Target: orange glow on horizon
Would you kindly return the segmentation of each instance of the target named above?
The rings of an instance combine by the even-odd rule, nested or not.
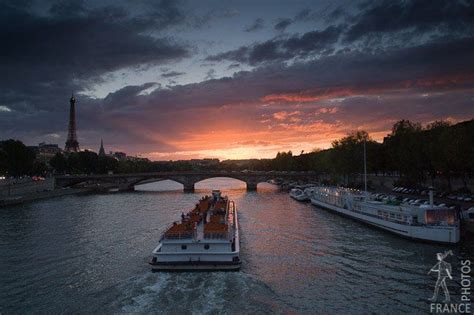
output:
[[[474,81],[474,75],[456,75],[437,78],[429,78],[403,81],[394,84],[367,88],[359,87],[341,87],[317,88],[294,93],[275,93],[266,95],[257,100],[194,108],[190,107],[173,111],[159,113],[164,125],[160,125],[167,133],[156,132],[146,124],[139,122],[129,127],[137,134],[161,145],[162,149],[136,153],[153,160],[180,160],[206,158],[231,159],[274,158],[278,152],[291,151],[297,156],[303,151],[307,153],[317,149],[329,149],[333,141],[341,138],[354,131],[363,130],[367,131],[372,139],[380,142],[389,134],[394,123],[405,118],[404,111],[395,111],[393,117],[388,113],[365,113],[349,109],[347,99],[356,96],[369,96],[386,101],[390,100],[394,104],[402,102],[405,95],[421,97],[437,94],[442,95],[445,87],[450,87],[450,91],[465,92],[467,88],[463,88],[462,83]],[[426,124],[436,119],[427,114],[409,118]],[[131,123],[125,116],[114,121],[119,124]],[[459,117],[443,117],[451,122],[460,120]]]
[[[335,98],[341,98],[362,95],[370,95],[383,93],[391,90],[421,88],[445,88],[474,82],[474,75],[470,74],[459,74],[455,75],[450,75],[437,78],[427,78],[412,80],[406,80],[401,82],[388,84],[378,85],[371,87],[339,87],[317,88],[303,91],[296,93],[279,93],[267,95],[261,98],[262,102],[272,103],[277,102],[295,103],[299,102],[303,103],[310,102],[315,102]]]

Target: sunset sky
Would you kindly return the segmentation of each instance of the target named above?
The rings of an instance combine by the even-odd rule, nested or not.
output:
[[[405,118],[425,124],[437,120],[461,121],[474,118],[474,1],[468,1],[269,1],[90,1],[0,0],[0,139],[16,138],[31,146],[43,142],[64,145],[67,132],[69,99],[73,90],[77,100],[77,132],[81,148],[97,151],[102,137],[107,151],[122,151],[156,160],[214,157],[222,159],[261,158],[274,157],[277,152],[291,150],[296,153],[329,147],[332,141],[356,130],[366,130],[376,140],[382,140],[396,121]]]

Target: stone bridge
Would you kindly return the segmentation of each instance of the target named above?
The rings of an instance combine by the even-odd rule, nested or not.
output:
[[[318,177],[317,173],[311,172],[296,172],[274,171],[265,172],[261,171],[176,171],[172,172],[161,172],[145,173],[123,174],[82,175],[74,175],[56,176],[56,187],[71,187],[82,183],[93,184],[108,184],[119,189],[121,191],[133,191],[135,185],[165,180],[171,180],[179,183],[184,186],[184,191],[194,191],[194,187],[197,182],[211,178],[222,177],[237,179],[246,183],[247,190],[251,191],[256,190],[258,183],[265,182],[273,179],[317,181]]]

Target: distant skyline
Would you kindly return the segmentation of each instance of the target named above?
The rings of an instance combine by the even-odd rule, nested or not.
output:
[[[408,119],[425,124],[438,120],[447,120],[453,123],[474,118],[474,4],[470,1],[224,1],[78,1],[0,0],[0,39],[3,47],[0,60],[0,139],[14,138],[31,145],[41,142],[56,143],[64,148],[68,129],[69,99],[73,91],[76,97],[77,134],[81,149],[98,150],[102,138],[107,151],[121,151],[155,160],[203,158],[236,159],[274,157],[278,151],[308,152],[316,148],[328,148],[332,141],[354,131],[365,130],[376,140],[381,140],[399,119]]]

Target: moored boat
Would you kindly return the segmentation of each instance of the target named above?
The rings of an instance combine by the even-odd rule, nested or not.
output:
[[[290,190],[289,195],[294,199],[300,201],[308,201],[309,199],[307,195],[306,195],[302,189],[296,188],[294,188]]]
[[[153,250],[150,264],[154,270],[238,270],[240,266],[240,243],[237,210],[234,202],[223,196],[219,190],[214,190],[211,196],[202,197],[191,212],[182,215],[181,221],[173,223],[163,234],[157,247]]]
[[[463,226],[465,230],[466,231],[470,233],[474,234],[474,207],[472,207],[464,211],[463,210],[461,214],[463,221]]]
[[[315,205],[363,222],[375,227],[382,229],[407,238],[438,243],[445,243],[452,244],[460,242],[460,223],[456,210],[433,205],[431,194],[430,205],[415,206],[394,201],[383,202],[381,201],[373,200],[362,192],[345,188],[323,187],[318,187],[314,189],[311,199],[311,203]]]
[[[310,200],[312,195],[315,188],[315,186],[313,185],[310,186],[304,189],[304,191],[303,191],[306,196],[306,198],[309,202]]]

